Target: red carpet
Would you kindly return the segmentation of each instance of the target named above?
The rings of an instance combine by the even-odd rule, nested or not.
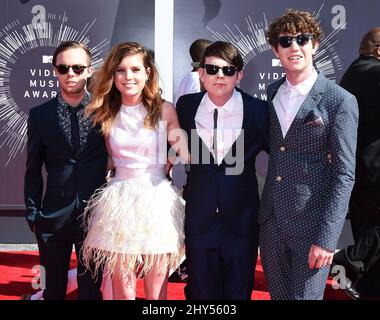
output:
[[[38,252],[0,252],[0,300],[18,300],[22,294],[33,293],[36,291],[31,287],[32,278],[36,275],[32,270],[33,266],[38,265]],[[257,262],[255,286],[252,296],[252,300],[268,300],[270,299],[260,261]],[[185,283],[169,283],[168,292],[168,300],[184,300],[184,295],[183,291]],[[349,297],[344,294],[341,290],[334,290],[331,286],[332,281],[329,278],[325,293],[325,300],[349,300]],[[144,299],[143,282],[139,280],[137,290],[137,299]],[[76,291],[68,295],[68,299],[76,299]],[[73,254],[71,263],[74,268],[76,261],[75,253]]]

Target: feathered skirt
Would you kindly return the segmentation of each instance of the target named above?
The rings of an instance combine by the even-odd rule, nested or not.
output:
[[[163,173],[157,174],[145,174],[141,176],[127,178],[118,176],[114,177],[105,187],[98,189],[89,201],[84,213],[84,226],[86,237],[83,245],[82,254],[85,265],[97,274],[100,269],[104,268],[104,273],[112,276],[116,268],[124,268],[118,271],[128,274],[130,272],[136,273],[139,277],[143,277],[151,271],[154,266],[160,272],[165,273],[171,268],[176,268],[184,255],[184,202],[178,189],[167,180]]]

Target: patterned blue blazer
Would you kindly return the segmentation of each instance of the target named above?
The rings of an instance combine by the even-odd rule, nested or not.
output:
[[[350,195],[353,187],[355,175],[355,160],[358,119],[358,108],[356,98],[345,90],[323,76],[319,74],[316,82],[306,98],[284,138],[281,129],[272,101],[279,87],[286,80],[284,78],[268,86],[268,94],[270,125],[270,151],[268,169],[259,212],[259,223],[261,224],[274,215],[285,234],[295,236],[329,250],[334,250],[341,232],[347,212]]]

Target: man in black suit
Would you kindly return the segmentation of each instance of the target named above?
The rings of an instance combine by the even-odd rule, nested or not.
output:
[[[363,38],[360,45],[360,56],[350,66],[342,78],[340,85],[357,97],[359,108],[359,118],[356,171],[356,179],[350,202],[349,213],[355,244],[341,250],[334,255],[334,264],[345,266],[346,276],[352,281],[353,287],[348,291],[357,299],[364,296],[375,295],[380,295],[380,173],[380,26],[369,31]]]
[[[101,276],[94,280],[90,272],[85,270],[80,257],[82,243],[84,236],[80,218],[87,201],[96,189],[105,183],[107,160],[107,153],[104,140],[98,128],[94,128],[90,118],[85,117],[84,110],[90,100],[90,96],[86,89],[86,81],[92,74],[91,53],[84,44],[73,41],[60,43],[53,56],[53,63],[60,87],[60,94],[55,98],[30,110],[28,122],[28,131],[27,156],[24,191],[26,207],[26,218],[31,230],[35,232],[39,248],[40,263],[44,270],[41,274],[46,276],[45,289],[42,297],[47,300],[65,299],[68,273],[73,243],[78,257],[78,274],[77,278],[79,299],[101,299],[100,285]],[[43,188],[44,182],[42,172],[43,165],[47,173],[46,189],[43,197]]]
[[[184,95],[179,98],[176,106],[181,127],[187,134],[191,151],[191,163],[184,195],[186,201],[185,218],[186,254],[188,273],[187,297],[192,300],[231,299],[247,300],[251,298],[257,254],[257,239],[258,233],[256,220],[259,203],[255,165],[255,158],[266,144],[268,122],[267,103],[235,89],[243,75],[243,60],[237,49],[229,43],[217,41],[206,48],[201,63],[199,74],[207,92]]]

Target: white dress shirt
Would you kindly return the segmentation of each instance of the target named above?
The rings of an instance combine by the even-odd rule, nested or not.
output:
[[[229,100],[222,106],[217,106],[209,99],[207,92],[204,96],[198,108],[195,118],[197,132],[200,137],[211,153],[215,156],[213,151],[214,123],[213,115],[214,109],[218,109],[217,132],[217,154],[218,166],[222,162],[225,156],[241,132],[243,117],[243,100],[241,95],[238,91],[234,90],[233,94]]]
[[[198,71],[192,71],[194,72],[189,72],[181,81],[175,96],[175,104],[176,104],[180,96],[187,94],[200,92],[201,90],[200,81]]]
[[[287,80],[280,86],[273,100],[273,104],[278,118],[281,126],[282,133],[284,138],[304,101],[306,97],[314,85],[317,79],[318,74],[314,68],[313,69],[312,75],[302,82],[295,86],[291,85]]]

